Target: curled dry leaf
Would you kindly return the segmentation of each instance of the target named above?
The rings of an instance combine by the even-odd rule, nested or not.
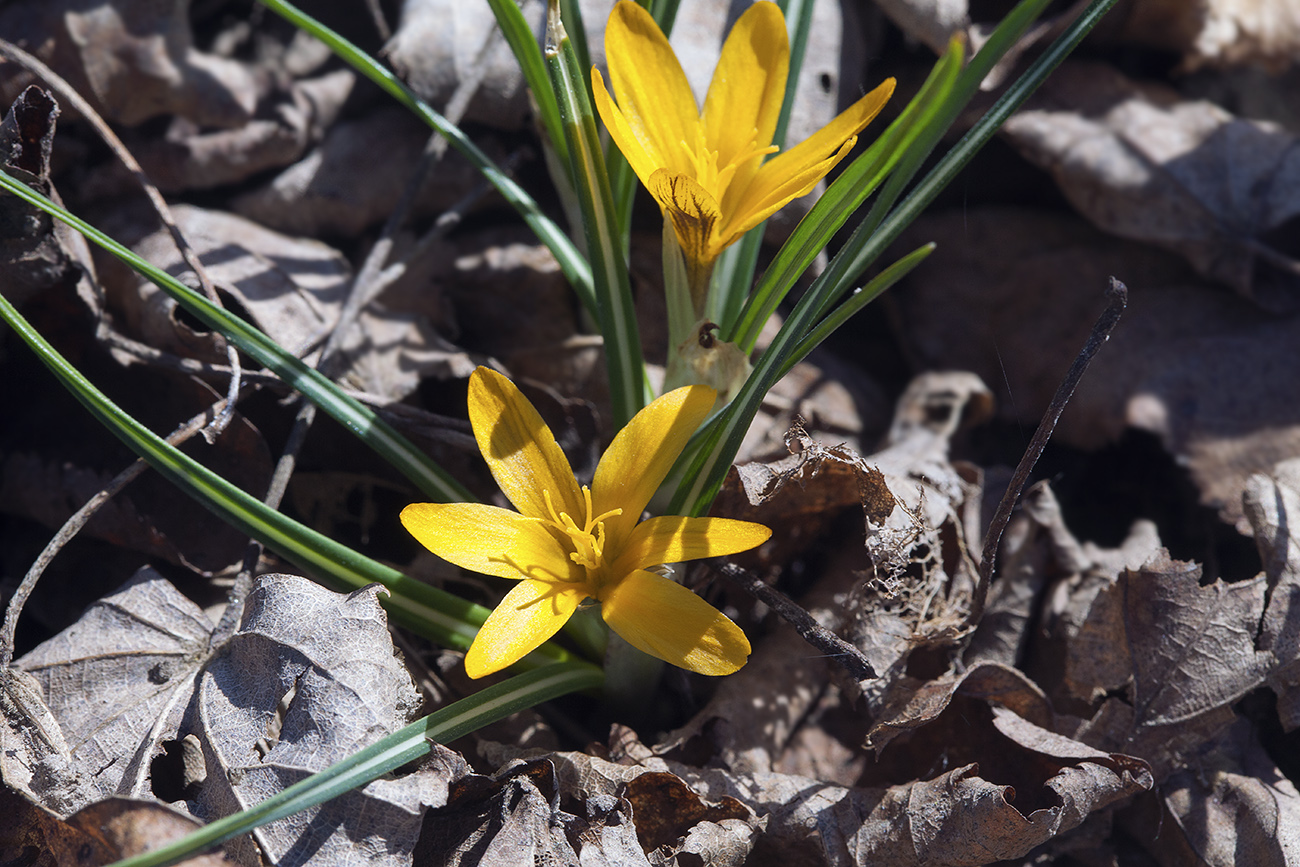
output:
[[[233,198],[233,210],[270,228],[297,235],[356,238],[392,213],[406,192],[431,134],[428,127],[403,107],[383,106],[360,117],[345,119],[329,127],[320,144],[262,186]],[[448,210],[484,183],[479,172],[452,151],[435,164],[417,195],[411,213],[420,218]],[[500,164],[507,155],[490,138],[476,137],[476,143]],[[384,142],[383,160],[374,160],[376,142]]]
[[[1280,772],[1247,721],[1239,717],[1227,731],[1203,748],[1194,767],[1180,769],[1161,785],[1158,806],[1155,798],[1143,799],[1119,816],[1120,825],[1163,864],[1188,863],[1214,865],[1252,864],[1262,867],[1291,867],[1300,848],[1300,796],[1293,782]]]
[[[1296,726],[1294,689],[1297,649],[1293,604],[1300,591],[1300,573],[1295,570],[1290,534],[1278,531],[1290,523],[1289,513],[1300,502],[1294,463],[1286,463],[1272,476],[1253,479],[1247,509],[1255,527],[1266,571],[1248,581],[1202,584],[1199,565],[1170,560],[1164,552],[1139,569],[1124,569],[1107,586],[1078,588],[1092,598],[1085,619],[1062,618],[1050,627],[1066,645],[1059,681],[1062,697],[1085,702],[1093,709],[1092,718],[1078,724],[1073,736],[1101,749],[1122,750],[1150,761],[1157,781],[1163,780],[1234,722],[1233,704],[1262,685],[1272,686],[1279,696],[1279,714],[1288,728]]]
[[[315,78],[292,81],[282,88],[261,98],[268,106],[246,122],[229,129],[211,129],[180,117],[174,118],[165,137],[131,134],[126,140],[151,181],[166,193],[212,188],[245,181],[267,170],[289,166],[331,128],[355,84],[356,76],[351,70],[334,70]],[[262,219],[268,227],[291,231],[280,222]],[[112,175],[101,178],[99,184],[112,183]],[[240,210],[237,198],[233,209]]]
[[[1300,574],[1300,543],[1292,529],[1300,518],[1300,459],[1280,462],[1270,474],[1251,476],[1245,495],[1245,509],[1254,531],[1264,569],[1268,601],[1259,639],[1259,649],[1272,654],[1279,664],[1268,675],[1267,683],[1278,696],[1278,715],[1285,730],[1290,732],[1300,728],[1300,594],[1297,590],[1297,578]]]
[[[201,827],[194,819],[166,805],[124,798],[110,798],[89,805],[64,819],[49,814],[9,789],[0,789],[0,855],[7,864],[23,864],[29,867],[62,867],[75,864],[104,864],[141,854],[177,840]],[[218,867],[229,862],[219,853],[198,855],[181,862],[186,867]]]
[[[6,299],[20,308],[31,295],[45,290],[76,285],[83,280],[83,270],[89,261],[89,253],[84,238],[36,208],[7,193],[0,197],[0,217],[6,229],[0,244],[0,279]],[[35,85],[24,90],[11,104],[0,123],[0,168],[42,194],[58,198],[50,177],[50,162],[59,106],[48,92]]]
[[[613,867],[665,867],[692,864],[714,867],[741,867],[754,838],[752,816],[741,804],[712,807],[703,804],[684,782],[671,774],[644,773],[644,769],[629,769],[625,784],[595,783],[601,776],[599,768],[591,770],[593,785],[575,789],[564,780],[589,757],[567,753],[530,761],[511,760],[493,777],[469,776],[454,784],[446,806],[429,812],[416,861],[453,867],[511,867],[521,864],[606,865]],[[575,804],[581,816],[559,808],[560,803]]]
[[[751,507],[736,474],[729,477],[716,507],[719,513],[764,523],[776,529],[776,548],[791,553],[814,542],[830,518],[863,498],[864,467],[874,469],[868,489],[880,500],[879,480],[897,504],[883,521],[868,526],[864,551],[853,544],[839,549],[825,566],[822,578],[799,601],[819,623],[859,647],[882,678],[864,687],[871,703],[915,649],[948,634],[960,618],[972,581],[968,562],[946,563],[941,534],[965,533],[964,507],[980,499],[947,460],[949,441],[965,418],[986,416],[992,404],[986,386],[972,375],[950,373],[919,376],[900,398],[886,449],[865,457],[807,440],[806,454],[745,471],[761,504]],[[772,762],[826,687],[831,663],[809,647],[794,631],[783,627],[758,645],[747,666],[721,683],[709,704],[670,739],[677,744],[699,735],[714,719],[726,721],[716,733],[725,763],[735,770],[771,771]]]
[[[1050,172],[1076,209],[1100,228],[1126,238],[1154,243],[1180,253],[1203,275],[1227,285],[1267,307],[1295,311],[1296,263],[1267,245],[1261,236],[1300,214],[1300,150],[1295,133],[1268,123],[1240,119],[1206,101],[1181,101],[1173,91],[1131,81],[1107,65],[1068,61],[1049,78],[1027,107],[1004,124],[1004,133],[1024,155]],[[1282,262],[1282,269],[1261,271],[1259,262]]]

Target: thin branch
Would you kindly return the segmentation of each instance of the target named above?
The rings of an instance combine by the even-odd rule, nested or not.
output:
[[[1112,277],[1106,293],[1108,304],[1094,325],[1084,346],[1063,379],[1021,459],[990,523],[981,559],[979,581],[975,590],[964,628],[973,628],[982,617],[995,564],[997,550],[1014,508],[1027,484],[1030,474],[1046,446],[1060,417],[1094,356],[1108,340],[1127,305],[1128,291],[1124,284]]]
[[[840,666],[856,681],[873,680],[878,676],[870,662],[859,649],[819,624],[807,611],[784,594],[764,582],[751,572],[731,563],[726,563],[720,569],[722,575],[767,605],[790,624],[804,640]]]
[[[118,474],[66,521],[33,563],[8,603],[0,630],[0,677],[12,663],[17,622],[24,606],[40,577],[61,549],[70,542],[102,506],[119,493],[149,466],[143,459],[137,459]],[[207,427],[215,416],[224,411],[226,402],[224,398],[180,425],[166,438],[166,442],[174,446],[181,444]]]

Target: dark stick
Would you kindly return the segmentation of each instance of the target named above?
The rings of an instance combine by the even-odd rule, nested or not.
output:
[[[765,583],[751,572],[728,562],[720,570],[723,575],[772,609],[792,626],[805,641],[825,654],[847,671],[849,675],[858,681],[874,679],[878,676],[865,656],[853,645],[845,641],[821,625],[804,609],[784,594]]]
[[[1062,381],[1020,461],[991,521],[982,554],[979,581],[972,599],[971,608],[966,621],[966,628],[973,627],[982,617],[998,548],[1014,507],[1023,492],[1032,470],[1045,448],[1059,419],[1092,359],[1108,340],[1127,305],[1128,291],[1124,284],[1112,277],[1106,295],[1109,303],[1094,325],[1087,341]]]

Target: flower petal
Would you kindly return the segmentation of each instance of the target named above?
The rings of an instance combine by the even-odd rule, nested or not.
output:
[[[891,77],[860,99],[812,136],[789,150],[775,156],[760,167],[735,210],[737,217],[765,208],[775,198],[774,193],[779,188],[788,188],[787,181],[826,161],[828,157],[840,150],[843,144],[862,130],[880,111],[893,93],[895,82]]]
[[[637,525],[620,553],[616,564],[611,570],[614,575],[667,563],[674,563],[736,553],[756,547],[771,537],[771,530],[762,524],[722,518],[698,518],[675,516],[662,516],[649,519]]]
[[[728,214],[728,221],[720,228],[715,242],[720,248],[724,248],[792,201],[813,191],[819,181],[852,150],[858,138],[852,136],[834,154],[781,181],[779,185],[769,190],[764,199],[747,204],[746,209]]]
[[[653,143],[652,151],[661,159],[660,165],[680,171],[689,171],[690,163],[682,142],[693,148],[699,134],[699,111],[688,81],[672,48],[650,13],[631,0],[621,0],[610,14],[605,33],[606,56],[613,90],[630,128],[638,140]]]
[[[500,670],[518,661],[555,634],[567,621],[587,594],[583,585],[567,585],[527,579],[514,587],[483,624],[466,655],[465,668],[470,678],[479,678]]]
[[[566,512],[576,520],[585,513],[585,504],[568,460],[536,410],[509,379],[485,367],[480,367],[470,376],[468,401],[470,419],[480,450],[500,488],[524,516],[547,520],[551,517],[542,492],[549,491],[555,510]]]
[[[634,571],[612,587],[602,599],[602,616],[612,629],[633,646],[651,655],[683,668],[707,675],[724,675],[737,671],[746,661],[752,648],[742,630],[723,614],[688,589],[656,574],[644,571]]]
[[[761,0],[749,6],[734,25],[724,44],[706,98],[702,117],[708,149],[717,151],[719,167],[727,165],[755,141],[761,149],[771,143],[785,94],[790,50],[784,18],[777,4]],[[760,153],[738,168],[729,185],[734,189],[746,187],[763,160]]]
[[[658,144],[645,133],[644,127],[634,129],[622,111],[608,94],[603,77],[598,69],[592,68],[592,88],[595,105],[604,124],[614,142],[644,185],[649,186],[651,176],[662,167],[667,158],[659,152]]]
[[[401,521],[411,534],[434,554],[462,568],[502,578],[568,582],[585,580],[585,570],[568,557],[570,548],[560,542],[545,522],[523,516],[515,512],[488,505],[459,503],[451,504],[418,503],[409,505],[401,512]]]
[[[704,285],[720,248],[716,249],[713,244],[716,228],[722,217],[722,212],[710,193],[690,176],[661,169],[654,172],[646,186],[671,220],[688,267],[688,283],[692,288]]]
[[[598,515],[613,509],[622,509],[622,514],[606,519],[607,551],[618,552],[640,518],[642,512],[670,470],[692,434],[708,414],[716,398],[716,392],[711,388],[696,385],[677,389],[658,398],[635,415],[616,436],[598,464],[592,487],[593,511]]]

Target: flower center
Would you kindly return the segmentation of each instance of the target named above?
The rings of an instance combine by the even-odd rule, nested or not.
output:
[[[580,526],[565,512],[557,512],[553,504],[549,490],[543,490],[544,497],[553,525],[569,537],[575,550],[569,555],[574,562],[589,569],[598,569],[602,564],[606,537],[604,525],[604,519],[622,514],[622,509],[613,509],[594,517],[590,489],[585,484],[582,488],[586,519],[584,524]]]
[[[749,140],[735,152],[726,164],[719,167],[719,151],[708,147],[703,122],[697,128],[694,146],[685,141],[680,142],[695,172],[695,180],[713,196],[716,202],[721,203],[738,168],[754,158],[777,152],[779,148],[775,145],[760,145],[757,139],[757,129],[752,130]]]

